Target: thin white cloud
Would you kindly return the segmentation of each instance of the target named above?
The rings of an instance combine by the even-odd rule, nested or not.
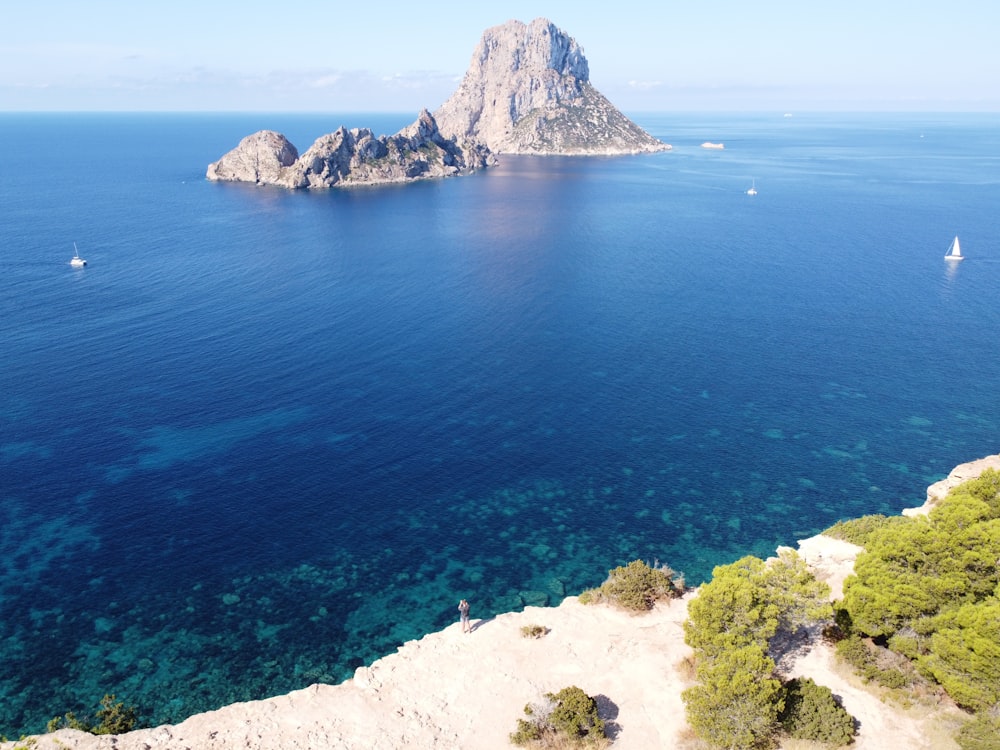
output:
[[[312,88],[329,88],[337,85],[342,81],[343,77],[340,73],[331,73],[314,78],[308,85]]]
[[[120,65],[110,71],[81,71],[63,81],[26,77],[6,83],[0,79],[0,110],[15,109],[47,110],[51,109],[176,110],[370,111],[417,112],[424,108],[433,109],[447,99],[454,89],[454,76],[432,71],[385,75],[381,72],[327,68],[279,69],[253,72],[213,66],[172,66],[139,61],[129,65]]]
[[[663,82],[658,80],[654,81],[648,81],[630,80],[628,83],[629,88],[646,91],[656,89],[663,86]]]
[[[399,73],[383,76],[380,81],[393,87],[410,90],[438,89],[443,85],[452,86],[455,80],[454,75],[441,73],[436,71],[416,71],[409,73]]]

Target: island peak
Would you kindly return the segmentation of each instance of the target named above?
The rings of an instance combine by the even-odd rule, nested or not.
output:
[[[583,155],[640,153],[668,150],[670,146],[652,137],[618,110],[590,82],[589,65],[580,44],[546,18],[537,18],[529,24],[513,20],[485,31],[472,57],[469,68],[458,89],[434,114],[442,131],[455,137],[476,139],[496,153]]]

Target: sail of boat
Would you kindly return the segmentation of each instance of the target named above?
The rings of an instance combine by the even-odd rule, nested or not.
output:
[[[964,256],[962,257],[959,239],[956,235],[949,248],[946,259],[961,260]]]

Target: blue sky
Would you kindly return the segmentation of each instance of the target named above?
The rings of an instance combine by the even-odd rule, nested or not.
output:
[[[590,3],[550,0],[490,4],[444,0],[439,2],[225,1],[96,0],[67,2],[11,0],[0,17],[0,110],[16,110],[414,112],[438,107],[456,87],[484,30],[510,19],[548,18],[583,45],[595,86],[624,111],[754,111],[853,110],[1000,111],[1000,3],[995,0],[953,0],[947,3],[882,0],[823,2],[772,0],[664,0]]]

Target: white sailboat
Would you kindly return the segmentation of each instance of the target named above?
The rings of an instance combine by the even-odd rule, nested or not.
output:
[[[74,241],[74,255],[70,262],[70,265],[75,268],[81,268],[87,265],[86,260],[80,257],[77,247]]]
[[[753,196],[757,195],[757,191],[755,187],[755,179],[752,178],[752,184],[751,188],[746,191],[747,196],[748,195]]]
[[[949,260],[961,260],[965,258],[961,253],[959,239],[956,235],[950,246],[945,258]]]

